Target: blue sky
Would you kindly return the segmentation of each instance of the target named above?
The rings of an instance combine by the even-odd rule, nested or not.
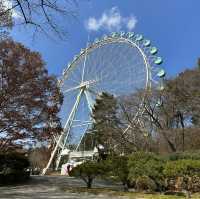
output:
[[[89,1],[85,0],[80,0],[78,8],[78,19],[66,21],[65,23],[69,23],[68,28],[69,35],[66,41],[55,41],[48,39],[44,36],[40,35],[35,41],[32,41],[30,32],[19,27],[14,29],[12,33],[14,40],[22,42],[26,46],[41,53],[44,60],[50,73],[59,76],[61,75],[62,71],[73,58],[74,55],[79,53],[80,49],[85,47],[88,39],[88,33],[90,36],[90,40],[108,33],[113,30],[122,30],[127,31],[128,23],[130,19],[130,28],[135,32],[143,34],[147,38],[151,40],[153,44],[160,50],[159,54],[163,57],[164,61],[163,65],[169,77],[173,76],[187,68],[195,66],[197,58],[200,57],[200,10],[200,0],[168,0],[166,1],[160,0],[93,0]],[[112,14],[120,16],[121,22],[112,23],[109,19],[112,15]],[[86,26],[89,19],[93,19],[92,24],[96,26],[90,27],[90,32]]]

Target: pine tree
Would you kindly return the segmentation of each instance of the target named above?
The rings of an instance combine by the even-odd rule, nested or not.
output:
[[[96,146],[101,145],[102,145],[107,152],[110,152],[114,150],[120,129],[120,122],[117,116],[117,111],[118,107],[117,103],[117,99],[114,98],[114,96],[104,92],[96,99],[96,102],[93,109],[92,116],[92,117],[94,121],[91,131],[94,133],[95,141]]]

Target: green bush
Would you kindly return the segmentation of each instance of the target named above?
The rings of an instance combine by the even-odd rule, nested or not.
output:
[[[70,171],[69,175],[72,176],[81,178],[86,184],[87,186],[87,188],[91,188],[92,186],[93,181],[96,177],[100,175],[105,175],[103,174],[107,173],[108,169],[107,165],[102,162],[88,161],[85,162],[75,167]]]
[[[164,173],[166,177],[179,177],[190,176],[200,175],[200,160],[182,159],[183,160],[171,161],[167,162],[164,168]]]
[[[154,191],[156,191],[157,187],[155,183],[152,179],[147,176],[140,176],[142,177],[138,177],[136,180],[136,186],[137,190],[141,191],[145,190],[146,191],[151,191],[149,192]]]
[[[186,159],[195,160],[200,160],[200,152],[198,151],[194,151],[196,152],[190,152],[174,153],[170,154],[166,156],[165,155],[165,159],[169,161],[173,161],[185,159],[188,160]]]
[[[144,177],[146,178],[147,177],[154,181],[154,182],[156,185],[156,190],[163,190],[164,188],[164,178],[163,173],[164,163],[165,163],[163,159],[162,159],[157,155],[152,153],[144,152],[136,152],[130,156],[128,162],[129,174],[129,178],[132,182],[136,182],[138,178]]]
[[[108,164],[109,168],[109,175],[111,176],[115,179],[122,182],[123,186],[124,186],[124,190],[127,190],[129,186],[130,182],[128,178],[129,173],[128,162],[128,157],[126,156],[113,156],[108,158],[106,162]]]
[[[170,180],[174,180],[174,184],[169,188],[176,190],[186,190],[187,192],[187,198],[190,198],[190,192],[199,191],[200,185],[200,160],[184,159],[179,159],[181,160],[171,161],[167,162],[164,168],[164,170],[163,172],[165,176],[168,183],[169,185]]]
[[[20,154],[16,152],[8,152],[6,153],[0,153],[0,184],[10,184],[20,182],[22,182],[28,179],[29,177],[29,172],[27,172],[27,168],[29,167],[29,162],[27,158],[22,154]]]

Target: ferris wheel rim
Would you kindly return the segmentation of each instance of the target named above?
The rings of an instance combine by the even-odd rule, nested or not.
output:
[[[149,62],[149,60],[143,49],[139,45],[137,41],[132,40],[128,38],[122,37],[115,38],[111,37],[108,37],[108,38],[100,40],[98,43],[93,42],[93,43],[77,55],[73,61],[72,61],[64,71],[61,79],[60,79],[58,83],[59,87],[63,87],[61,86],[63,85],[65,80],[67,80],[70,73],[76,66],[76,62],[79,60],[84,59],[84,57],[87,57],[90,53],[96,49],[100,48],[103,46],[113,43],[126,43],[130,45],[132,49],[133,48],[136,48],[141,55],[142,55],[143,61],[145,65],[146,71],[145,69],[146,75],[146,80],[145,89],[151,88],[151,66]]]
[[[141,35],[136,35],[137,37],[138,38],[134,39],[127,37],[124,33],[120,33],[117,37],[112,35],[106,36],[104,36],[104,38],[94,42],[90,43],[85,49],[81,49],[80,53],[74,57],[73,61],[69,64],[68,63],[68,67],[64,69],[62,77],[59,81],[58,84],[60,88],[64,85],[64,82],[68,80],[70,77],[70,73],[76,68],[80,67],[77,63],[82,60],[87,58],[86,57],[91,53],[98,49],[99,49],[104,46],[111,44],[118,43],[129,44],[130,48],[137,49],[137,50],[142,57],[143,67],[145,67],[144,71],[146,75],[144,80],[145,86],[141,89],[144,91],[139,108],[134,118],[137,118],[141,109],[142,104],[144,103],[147,91],[149,91],[154,80],[152,77],[152,68],[154,68],[155,67],[151,65],[151,60],[148,55],[145,51],[144,47],[148,47],[152,45],[150,40],[143,40],[143,36]],[[82,81],[78,82],[77,81],[77,86],[68,89],[69,91],[74,89],[78,89],[81,88],[81,84],[84,83],[82,78]],[[151,47],[151,52],[150,50],[151,55],[155,55],[158,51],[156,47]],[[161,57],[157,57],[158,59],[154,63],[158,65],[162,62],[162,58]],[[135,35],[136,34],[132,33],[128,32],[127,34]],[[144,41],[142,46],[141,41]],[[162,76],[165,72],[162,71]]]
[[[117,37],[112,34],[107,36],[104,36],[104,38],[93,42],[84,49],[81,49],[80,53],[74,57],[73,61],[70,63],[66,69],[64,69],[62,77],[58,82],[60,89],[64,84],[66,80],[67,82],[70,77],[70,73],[72,73],[74,69],[79,68],[81,66],[77,64],[82,60],[86,59],[91,53],[100,48],[110,44],[121,43],[129,45],[130,48],[136,49],[139,54],[141,55],[142,59],[141,59],[143,64],[145,77],[144,78],[144,84],[142,88],[143,93],[139,107],[135,114],[134,119],[136,119],[140,113],[138,112],[142,112],[144,102],[145,102],[146,95],[149,90],[150,89],[153,82],[155,83],[153,77],[152,70],[155,66],[152,66],[151,60],[149,56],[145,51],[145,47],[149,48],[151,47],[150,51],[149,49],[151,55],[154,56],[158,51],[156,47],[151,46],[151,41],[146,39],[144,40],[143,36],[141,35],[129,32],[126,34],[122,32]],[[68,91],[81,89],[82,88],[82,84],[85,85],[87,84],[84,83],[88,81],[83,81],[83,77],[81,82],[77,81],[77,85],[71,88],[70,87],[66,90]],[[162,63],[162,58],[157,56],[157,60],[153,63],[159,65]],[[158,73],[161,79],[165,74],[165,71],[164,70]],[[95,96],[94,96],[96,100],[97,93],[98,95],[99,93],[98,89]],[[127,34],[132,36],[127,38]],[[95,78],[95,80],[91,80],[92,83],[92,81],[97,82]],[[143,42],[143,45],[140,44]],[[89,87],[91,85],[89,84],[88,84]],[[113,34],[117,34],[119,33],[115,33]],[[66,93],[66,91],[63,92]],[[85,65],[85,60],[84,63]]]

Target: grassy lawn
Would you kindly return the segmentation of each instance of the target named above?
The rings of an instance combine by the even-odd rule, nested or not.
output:
[[[90,189],[84,188],[78,188],[72,187],[74,188],[69,188],[65,190],[68,192],[73,192],[78,193],[85,192],[97,195],[100,194],[102,194],[114,196],[126,196],[130,199],[185,199],[185,197],[183,196],[168,195],[160,194],[150,194],[138,193],[126,192],[118,191],[110,189],[104,188],[94,188]],[[200,193],[196,194],[194,194],[192,195],[192,199],[200,199]]]

